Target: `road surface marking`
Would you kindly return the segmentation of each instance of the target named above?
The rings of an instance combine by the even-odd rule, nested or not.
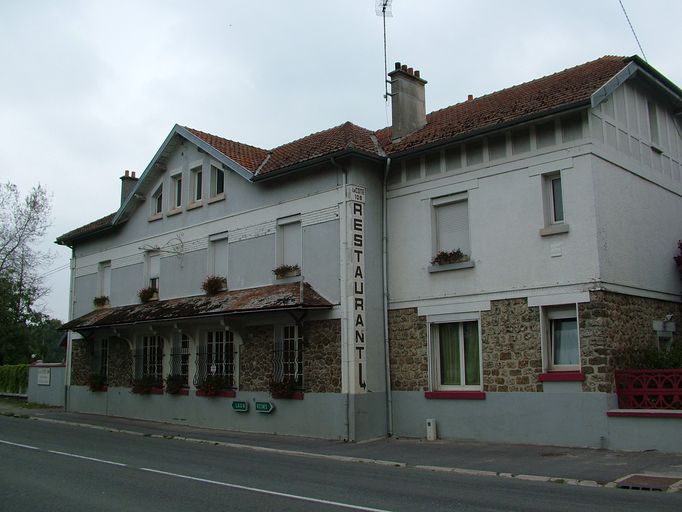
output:
[[[268,490],[206,479],[168,472],[147,468],[139,468],[143,471],[195,481],[217,485],[242,490],[281,497],[282,497],[345,508],[370,512],[391,512],[384,509],[379,509],[344,503],[302,496]]]
[[[127,464],[110,461],[96,458],[79,455],[70,453],[52,450],[47,450],[48,454],[49,453],[66,456],[81,459],[97,462],[118,466],[123,467],[127,467]]]
[[[16,443],[11,442],[2,440],[0,440],[0,443],[19,447],[28,449],[37,450],[41,450],[38,448],[33,446]]]

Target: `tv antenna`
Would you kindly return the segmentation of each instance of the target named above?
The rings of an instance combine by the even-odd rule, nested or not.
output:
[[[385,93],[384,97],[387,103],[389,96],[388,90],[387,69],[387,55],[386,32],[386,17],[392,17],[392,12],[391,8],[392,0],[376,0],[376,14],[383,17],[383,38],[384,58],[385,72],[384,76],[385,84]]]

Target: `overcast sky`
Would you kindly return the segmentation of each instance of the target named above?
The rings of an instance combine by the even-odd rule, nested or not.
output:
[[[382,21],[375,13],[376,0],[258,1],[72,1],[0,0],[0,180],[15,182],[24,193],[40,182],[52,195],[52,224],[43,246],[55,253],[44,273],[52,292],[44,299],[49,314],[67,320],[70,249],[52,244],[56,236],[117,210],[120,198],[120,177],[125,169],[143,171],[175,123],[181,124],[267,149],[348,120],[373,130],[391,123],[385,102]],[[640,52],[617,0],[393,0],[393,17],[387,19],[389,71],[396,60],[418,69],[428,82],[426,92],[427,112],[466,100],[467,93],[479,96],[609,54],[629,56]],[[649,63],[678,85],[682,85],[679,35],[682,4],[679,0],[623,0]]]

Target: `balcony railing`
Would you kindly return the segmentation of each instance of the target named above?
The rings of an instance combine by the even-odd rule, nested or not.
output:
[[[653,370],[616,370],[615,377],[619,409],[671,409],[682,410],[682,369],[657,369]]]

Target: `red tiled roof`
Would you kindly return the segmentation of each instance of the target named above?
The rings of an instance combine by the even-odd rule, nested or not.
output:
[[[349,122],[332,128],[315,133],[273,149],[270,153],[270,157],[258,174],[263,174],[284,168],[323,156],[331,154],[348,149],[352,149],[377,156],[381,154],[373,132]]]
[[[266,150],[220,137],[187,127],[184,127],[189,131],[196,136],[236,162],[248,170],[254,172],[265,158],[268,152]]]
[[[56,242],[59,244],[65,244],[71,240],[78,238],[87,234],[89,234],[110,226],[116,212],[115,212],[106,216],[87,224],[66,233],[57,238]]]
[[[212,296],[195,296],[94,310],[61,326],[59,330],[78,330],[146,322],[159,321],[182,318],[203,317],[230,314],[293,309],[308,309],[331,308],[332,304],[321,296],[307,283],[297,283],[278,284],[246,289],[222,292]]]
[[[456,137],[550,112],[558,108],[589,100],[592,94],[629,63],[629,58],[613,56],[606,56],[601,58],[563,71],[461,103],[427,114],[427,125],[392,144],[390,140],[391,129],[388,127],[378,131],[376,135],[388,155],[419,147],[423,145]]]
[[[387,127],[374,132],[348,122],[327,130],[318,132],[269,150],[247,145],[190,128],[190,132],[254,174],[262,175],[349,149],[376,156],[391,155],[413,150],[429,144],[441,142],[550,113],[559,109],[586,102],[590,99],[591,95],[630,62],[632,58],[607,56],[550,75],[442,109],[428,114],[426,126],[394,142],[390,142],[391,128]],[[99,230],[111,224],[113,214],[62,235],[56,242],[62,243]]]

